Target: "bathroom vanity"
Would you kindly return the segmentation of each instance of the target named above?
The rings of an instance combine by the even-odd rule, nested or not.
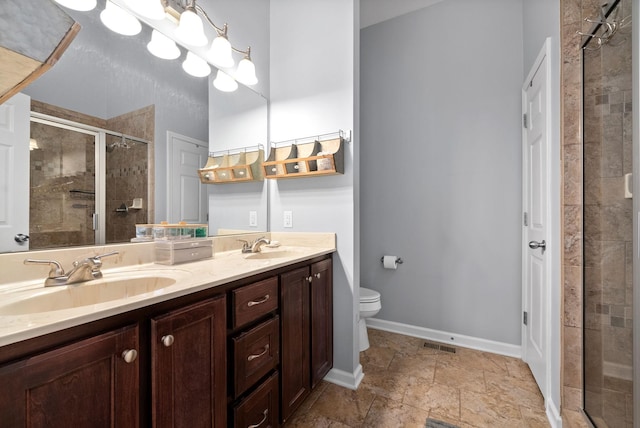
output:
[[[51,427],[198,427],[202,426],[273,427],[286,420],[332,367],[332,255],[334,248],[289,247],[285,250],[259,253],[252,258],[235,251],[221,252],[212,259],[179,266],[142,265],[124,268],[135,279],[137,270],[176,276],[175,284],[133,297],[35,315],[19,313],[4,290],[0,303],[0,385],[0,421],[10,427],[46,426]],[[18,327],[19,319],[33,324]],[[90,282],[76,287],[101,286]],[[32,291],[15,291],[32,295]],[[107,279],[111,272],[104,270]]]

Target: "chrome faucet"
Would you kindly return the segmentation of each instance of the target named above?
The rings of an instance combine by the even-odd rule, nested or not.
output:
[[[264,237],[263,237],[256,239],[253,243],[249,244],[249,242],[245,240],[237,240],[243,243],[242,252],[243,253],[257,253],[261,251],[261,246],[264,244],[269,244],[270,242],[269,240]]]
[[[51,266],[48,276],[45,280],[45,287],[73,284],[97,279],[102,277],[102,273],[100,269],[102,266],[102,258],[118,254],[118,251],[88,257],[73,263],[73,267],[69,272],[65,274],[64,270],[59,262],[52,260],[25,259],[23,264],[46,264]]]

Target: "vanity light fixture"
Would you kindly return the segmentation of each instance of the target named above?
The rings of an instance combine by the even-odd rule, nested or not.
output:
[[[175,34],[178,39],[186,44],[194,46],[203,46],[207,44],[208,40],[204,32],[203,24],[201,19],[197,14],[195,4],[193,3],[188,5],[184,11],[180,16],[179,24],[175,31]]]
[[[238,89],[238,82],[222,70],[218,70],[216,77],[213,82],[213,86],[217,89],[224,92],[232,92]]]
[[[109,0],[107,0],[106,3],[105,8],[100,14],[100,19],[106,27],[115,32],[127,36],[131,36],[140,33],[142,28],[140,23],[137,18],[136,18],[127,11]]]
[[[258,83],[258,80],[255,71],[255,64],[251,61],[250,54],[251,48],[248,46],[245,57],[239,62],[236,72],[236,79],[241,83],[248,85],[254,85]]]
[[[59,4],[65,7],[73,10],[82,11],[89,11],[94,9],[97,4],[97,0],[54,0]]]
[[[134,12],[142,16],[152,20],[160,20],[164,19],[166,15],[165,10],[163,6],[159,0],[125,0],[126,5]]]
[[[187,54],[186,58],[182,65],[183,70],[194,77],[206,77],[211,73],[211,69],[208,63],[195,54],[189,51]]]
[[[208,58],[216,67],[227,68],[233,67],[235,62],[232,57],[232,47],[227,38],[227,23],[223,27],[223,31],[214,39],[208,52]]]
[[[177,59],[181,53],[174,41],[158,31],[154,29],[152,32],[151,41],[147,45],[148,51],[158,58],[170,60]]]

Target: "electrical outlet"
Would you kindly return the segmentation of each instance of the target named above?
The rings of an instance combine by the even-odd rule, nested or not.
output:
[[[252,227],[257,227],[258,225],[257,215],[257,211],[250,211],[249,214],[249,226]]]
[[[283,222],[284,224],[282,225],[286,228],[291,228],[293,227],[292,220],[292,211],[284,211]]]

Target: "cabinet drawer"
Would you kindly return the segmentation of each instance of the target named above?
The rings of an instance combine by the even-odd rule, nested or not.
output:
[[[279,414],[278,409],[278,373],[275,373],[245,399],[234,408],[234,428],[271,428],[278,427]]]
[[[262,377],[277,366],[279,362],[279,318],[276,316],[233,339],[234,357],[234,387],[235,397],[237,397],[258,381]]]
[[[233,323],[232,328],[236,328],[255,320],[264,315],[277,309],[278,307],[278,281],[277,276],[266,280],[242,287],[232,292],[233,318]]]

